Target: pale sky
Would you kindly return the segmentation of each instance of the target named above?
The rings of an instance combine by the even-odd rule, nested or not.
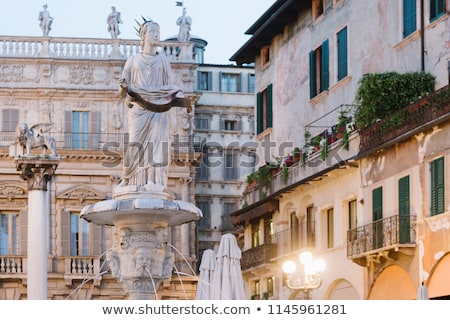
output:
[[[139,39],[134,29],[136,20],[142,22],[141,16],[152,19],[160,24],[161,30],[161,40],[178,35],[177,18],[182,15],[182,7],[176,7],[176,0],[0,0],[0,36],[42,36],[42,32],[39,26],[38,15],[46,3],[50,14],[54,18],[49,37],[111,38],[107,28],[106,19],[113,5],[121,15],[123,23],[119,27],[121,39]],[[218,64],[230,64],[229,58],[251,37],[243,33],[277,0],[185,0],[184,5],[187,10],[187,15],[192,18],[192,27],[191,34],[208,42],[205,53],[205,63]]]

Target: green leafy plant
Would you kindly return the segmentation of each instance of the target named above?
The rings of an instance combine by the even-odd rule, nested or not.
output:
[[[364,75],[358,82],[358,87],[355,99],[358,105],[355,115],[355,122],[356,126],[362,128],[376,123],[379,119],[383,119],[398,110],[434,91],[435,81],[435,76],[429,73],[421,72],[413,72],[402,74],[395,72],[387,72],[385,73],[377,73]]]

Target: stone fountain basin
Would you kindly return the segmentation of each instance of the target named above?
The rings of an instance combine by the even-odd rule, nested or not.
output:
[[[165,226],[177,226],[188,222],[201,220],[202,216],[202,211],[192,203],[180,200],[176,200],[156,198],[140,198],[114,199],[101,201],[83,208],[80,215],[84,220],[100,225],[116,226],[119,224],[123,225],[128,220],[131,224],[137,223]]]

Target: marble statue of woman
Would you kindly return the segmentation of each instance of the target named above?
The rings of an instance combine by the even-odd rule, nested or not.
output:
[[[170,63],[164,55],[158,53],[157,49],[160,39],[160,27],[156,22],[146,21],[140,27],[139,32],[141,40],[141,52],[133,55],[126,61],[121,77],[119,81],[120,85],[119,91],[122,96],[126,97],[125,102],[128,107],[128,125],[129,141],[124,160],[123,178],[118,187],[129,186],[142,186],[153,189],[157,186],[167,188],[167,173],[170,162],[170,122],[168,110],[174,106],[179,106],[180,102],[185,102],[184,94],[180,88],[170,84],[170,76],[171,72]]]

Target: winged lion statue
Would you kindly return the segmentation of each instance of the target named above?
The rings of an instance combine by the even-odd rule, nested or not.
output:
[[[47,155],[47,151],[50,151],[52,157],[57,157],[56,146],[56,142],[54,138],[46,134],[54,124],[50,123],[39,123],[34,125],[30,127],[25,123],[19,123],[16,128],[16,139],[18,143],[22,148],[24,154],[30,157],[31,149],[42,147],[43,155]]]

